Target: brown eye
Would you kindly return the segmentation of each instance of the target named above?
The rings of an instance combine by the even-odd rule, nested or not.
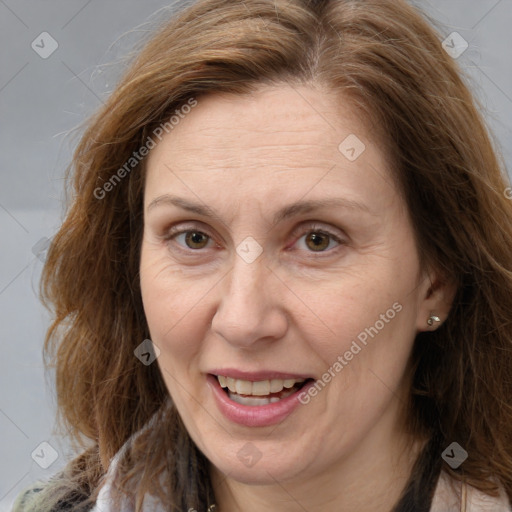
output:
[[[326,249],[329,245],[330,241],[330,236],[324,233],[314,232],[307,235],[305,240],[306,246],[314,251],[322,251]]]
[[[205,247],[209,239],[208,235],[198,231],[186,231],[185,234],[185,242],[188,247],[192,249],[201,249]]]
[[[328,255],[335,252],[341,246],[346,245],[346,241],[338,235],[316,224],[310,224],[306,226],[300,226],[292,236],[297,237],[295,236],[301,235],[296,241],[294,245],[299,250],[310,254],[315,253],[319,255],[324,253]]]

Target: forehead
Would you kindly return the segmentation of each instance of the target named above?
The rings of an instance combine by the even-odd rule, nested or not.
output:
[[[358,134],[363,138],[367,131],[360,118],[348,101],[337,99],[331,92],[317,86],[283,86],[263,86],[251,94],[238,95],[222,93],[215,93],[200,97],[197,106],[176,125],[168,138],[168,143],[177,149],[186,150],[202,153],[206,150],[218,150],[223,155],[253,148],[260,148],[264,143],[268,150],[276,153],[287,144],[294,145],[296,150],[306,153],[309,145],[324,148],[336,149],[343,135]]]
[[[219,193],[241,186],[255,197],[276,200],[282,193],[283,187],[291,188],[290,194],[301,195],[308,188],[322,193],[333,187],[343,188],[348,195],[356,195],[366,188],[368,196],[382,194],[382,187],[391,184],[385,155],[373,141],[361,117],[349,101],[319,87],[282,85],[262,87],[254,93],[241,95],[214,93],[197,99],[197,105],[185,115],[151,152],[147,161],[146,203],[153,197],[176,186],[189,194],[200,185],[203,191],[207,182],[209,191]]]

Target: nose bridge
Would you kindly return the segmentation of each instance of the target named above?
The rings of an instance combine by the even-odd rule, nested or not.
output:
[[[277,291],[272,274],[266,263],[264,258],[260,257],[249,263],[237,254],[231,270],[224,281],[216,312],[212,321],[212,329],[230,343],[241,346],[248,346],[262,338],[276,338],[282,336],[286,329],[286,320],[280,308]]]
[[[270,271],[261,257],[249,263],[237,255],[230,273],[229,274],[224,298],[231,303],[230,306],[243,308],[248,307],[255,313],[259,310],[260,314],[268,305],[266,293],[269,286]]]
[[[262,245],[262,238],[257,235],[258,241],[246,229],[258,229],[253,223],[253,217],[260,215],[261,207],[258,202],[254,201],[242,206],[238,216],[232,227],[234,231],[239,231],[239,237],[233,253],[233,266],[227,277],[224,298],[228,300],[235,299],[237,304],[241,305],[245,302],[253,306],[257,305],[264,306],[257,300],[264,296],[263,282],[268,286],[272,286],[270,282],[270,271],[267,267],[267,258]]]

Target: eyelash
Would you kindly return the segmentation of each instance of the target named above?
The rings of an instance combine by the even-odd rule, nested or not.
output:
[[[346,241],[342,239],[337,235],[330,231],[322,228],[314,224],[302,226],[295,230],[291,235],[295,238],[300,232],[300,237],[298,237],[294,244],[296,243],[306,235],[314,233],[327,236],[332,240],[339,244],[337,247],[320,251],[308,251],[315,257],[323,257],[320,255],[328,253],[330,254],[334,252],[341,246],[346,245]],[[188,226],[184,228],[175,227],[171,227],[163,239],[169,244],[180,235],[188,233],[195,232],[204,235],[209,238],[209,241],[213,241],[213,238],[207,233],[192,226]],[[185,248],[178,244],[178,250],[189,254],[192,253],[198,253],[207,248],[197,249]]]

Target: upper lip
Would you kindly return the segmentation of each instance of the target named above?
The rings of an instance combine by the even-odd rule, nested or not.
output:
[[[306,380],[313,377],[311,375],[302,373],[292,373],[268,370],[256,371],[248,371],[230,368],[225,368],[223,369],[213,369],[207,372],[217,376],[219,375],[239,380],[256,381],[260,381],[276,379],[286,380],[287,379],[293,379],[298,380],[302,379]]]

